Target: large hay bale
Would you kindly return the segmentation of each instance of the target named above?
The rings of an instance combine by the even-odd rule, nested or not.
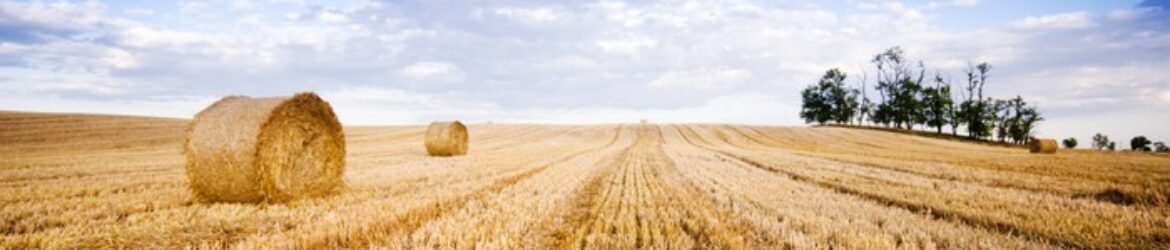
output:
[[[428,153],[431,156],[454,156],[465,155],[468,150],[468,146],[469,136],[467,128],[459,121],[451,122],[434,122],[429,125],[424,143]]]
[[[336,193],[343,184],[345,141],[342,128],[329,104],[312,93],[301,93],[291,97],[252,98],[243,96],[230,96],[224,98],[197,114],[188,129],[184,147],[187,160],[186,167],[190,188],[198,199],[205,201],[244,202],[282,202],[304,197],[316,197]]]
[[[1032,139],[1030,145],[1030,153],[1037,153],[1052,154],[1056,152],[1058,148],[1058,145],[1055,139]]]

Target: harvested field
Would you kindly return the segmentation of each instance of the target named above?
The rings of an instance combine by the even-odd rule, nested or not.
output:
[[[728,125],[642,124],[578,126],[510,124],[468,125],[474,149],[465,156],[430,158],[423,144],[427,126],[345,127],[346,151],[345,185],[338,195],[273,204],[199,203],[188,189],[181,141],[189,120],[113,116],[0,112],[0,249],[45,248],[394,248],[398,247],[515,249],[610,248],[820,249],[953,248],[1034,249],[1057,248],[1170,248],[1170,158],[1165,155],[1061,149],[1055,154],[1030,154],[1026,148],[997,147],[879,131],[832,127],[774,127]]]

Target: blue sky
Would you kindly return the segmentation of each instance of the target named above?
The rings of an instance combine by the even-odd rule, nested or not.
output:
[[[1087,138],[1101,131],[1122,142],[1137,134],[1170,141],[1170,18],[1167,1],[997,1],[975,0],[900,1],[534,1],[514,0],[470,1],[323,1],[279,0],[261,1],[208,0],[201,1],[0,1],[0,110],[105,113],[189,117],[222,96],[234,94],[266,96],[313,90],[330,101],[345,124],[421,124],[432,120],[457,118],[468,121],[574,123],[633,122],[643,118],[661,122],[690,122],[798,125],[799,90],[833,67],[845,69],[854,85],[863,71],[873,72],[866,59],[886,48],[900,44],[913,57],[957,82],[966,63],[987,61],[995,66],[987,93],[1000,97],[1023,95],[1046,115],[1039,136]]]

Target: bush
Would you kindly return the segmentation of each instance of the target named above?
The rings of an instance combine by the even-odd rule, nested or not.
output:
[[[1071,149],[1076,147],[1078,143],[1076,139],[1069,137],[1071,138],[1064,139],[1062,142],[1063,145],[1067,148]]]
[[[1149,140],[1144,136],[1138,136],[1131,139],[1131,149],[1134,151],[1147,151],[1145,152],[1151,151],[1150,147],[1151,141]]]

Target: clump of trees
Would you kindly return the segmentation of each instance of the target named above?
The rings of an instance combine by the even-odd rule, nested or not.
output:
[[[836,123],[847,123],[852,119],[858,106],[857,96],[859,91],[855,89],[850,89],[846,87],[844,82],[846,74],[837,69],[832,69],[827,71],[817,84],[802,91],[802,97],[805,101],[802,105],[802,110],[800,116],[808,122],[816,122],[823,125],[830,121]]]
[[[1095,149],[1099,150],[1103,150],[1108,147],[1112,150],[1111,142],[1108,137],[1100,133],[1096,133],[1092,138],[1092,148]]]
[[[1151,143],[1150,139],[1149,141],[1145,136],[1137,136],[1133,138],[1132,138],[1130,143],[1132,152],[1133,151],[1145,151],[1147,152],[1152,150],[1149,146]]]
[[[933,128],[940,135],[945,127],[950,127],[952,135],[958,135],[959,127],[964,127],[969,138],[1025,144],[1039,123],[1044,120],[1035,105],[1031,105],[1020,96],[1008,99],[997,99],[984,96],[983,90],[988,80],[992,66],[986,62],[969,66],[964,72],[966,78],[961,93],[954,93],[951,81],[937,71],[928,78],[928,71],[923,61],[913,61],[907,58],[901,47],[892,47],[874,56],[870,61],[876,69],[876,84],[874,88],[878,95],[876,103],[868,99],[866,85],[867,77],[863,77],[860,89],[845,85],[847,74],[837,68],[829,69],[816,84],[811,85],[802,91],[803,102],[800,116],[808,123],[863,124],[867,121],[879,126],[913,130],[916,126]]]
[[[1156,152],[1163,153],[1170,152],[1170,147],[1169,147],[1164,143],[1160,141],[1154,143],[1154,151]]]
[[[1071,149],[1076,147],[1078,143],[1076,139],[1069,137],[1071,138],[1064,139],[1062,142],[1065,147]]]
[[[1162,153],[1166,152],[1170,152],[1170,148],[1164,143],[1160,141],[1158,142],[1151,142],[1146,136],[1136,136],[1130,140],[1130,147],[1132,151],[1147,152],[1158,152]],[[1113,151],[1116,149],[1115,142],[1110,141],[1108,137],[1100,133],[1096,133],[1092,138],[1092,148],[1098,150],[1103,150],[1107,149]],[[1072,140],[1076,138],[1068,138]]]

